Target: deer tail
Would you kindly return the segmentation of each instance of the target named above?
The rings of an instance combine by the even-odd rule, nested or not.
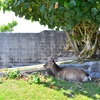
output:
[[[89,81],[91,81],[91,77],[89,75],[88,77]]]

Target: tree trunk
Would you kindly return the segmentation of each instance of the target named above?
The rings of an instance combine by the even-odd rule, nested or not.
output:
[[[93,59],[91,58],[96,57],[96,53],[98,49],[100,52],[100,34],[97,34],[99,33],[95,31],[98,29],[95,25],[96,24],[88,22],[87,24],[81,23],[83,24],[78,25],[74,28],[72,33],[70,33],[66,32],[67,37],[69,41],[70,45],[73,50],[76,56],[77,55],[79,58],[84,59]]]

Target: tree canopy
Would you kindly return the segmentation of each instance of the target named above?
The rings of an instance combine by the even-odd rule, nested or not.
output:
[[[38,21],[43,25],[48,25],[48,27],[52,29],[53,28],[60,29],[58,28],[65,30],[70,30],[75,26],[83,22],[86,23],[87,23],[87,21],[96,23],[98,26],[99,28],[100,24],[100,0],[2,0],[2,2],[1,4],[3,8],[3,11],[7,10],[11,10],[11,11],[15,12],[15,15],[21,17],[26,17],[24,18],[33,21]]]

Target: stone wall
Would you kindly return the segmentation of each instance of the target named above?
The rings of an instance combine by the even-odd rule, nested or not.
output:
[[[48,31],[42,31],[44,32],[36,33],[0,33],[0,66],[6,66],[12,63],[14,65],[18,64],[21,65],[27,65],[29,63],[40,63],[38,62],[42,63],[46,61],[51,57],[55,58],[53,59],[62,58],[63,61],[63,59],[66,55],[66,50],[65,52],[64,48],[66,45],[66,36],[65,32]]]

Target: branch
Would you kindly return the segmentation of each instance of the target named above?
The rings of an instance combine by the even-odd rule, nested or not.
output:
[[[69,33],[67,31],[66,34],[71,46],[73,49],[76,55],[78,54],[78,51],[76,50],[71,38],[70,37]]]

